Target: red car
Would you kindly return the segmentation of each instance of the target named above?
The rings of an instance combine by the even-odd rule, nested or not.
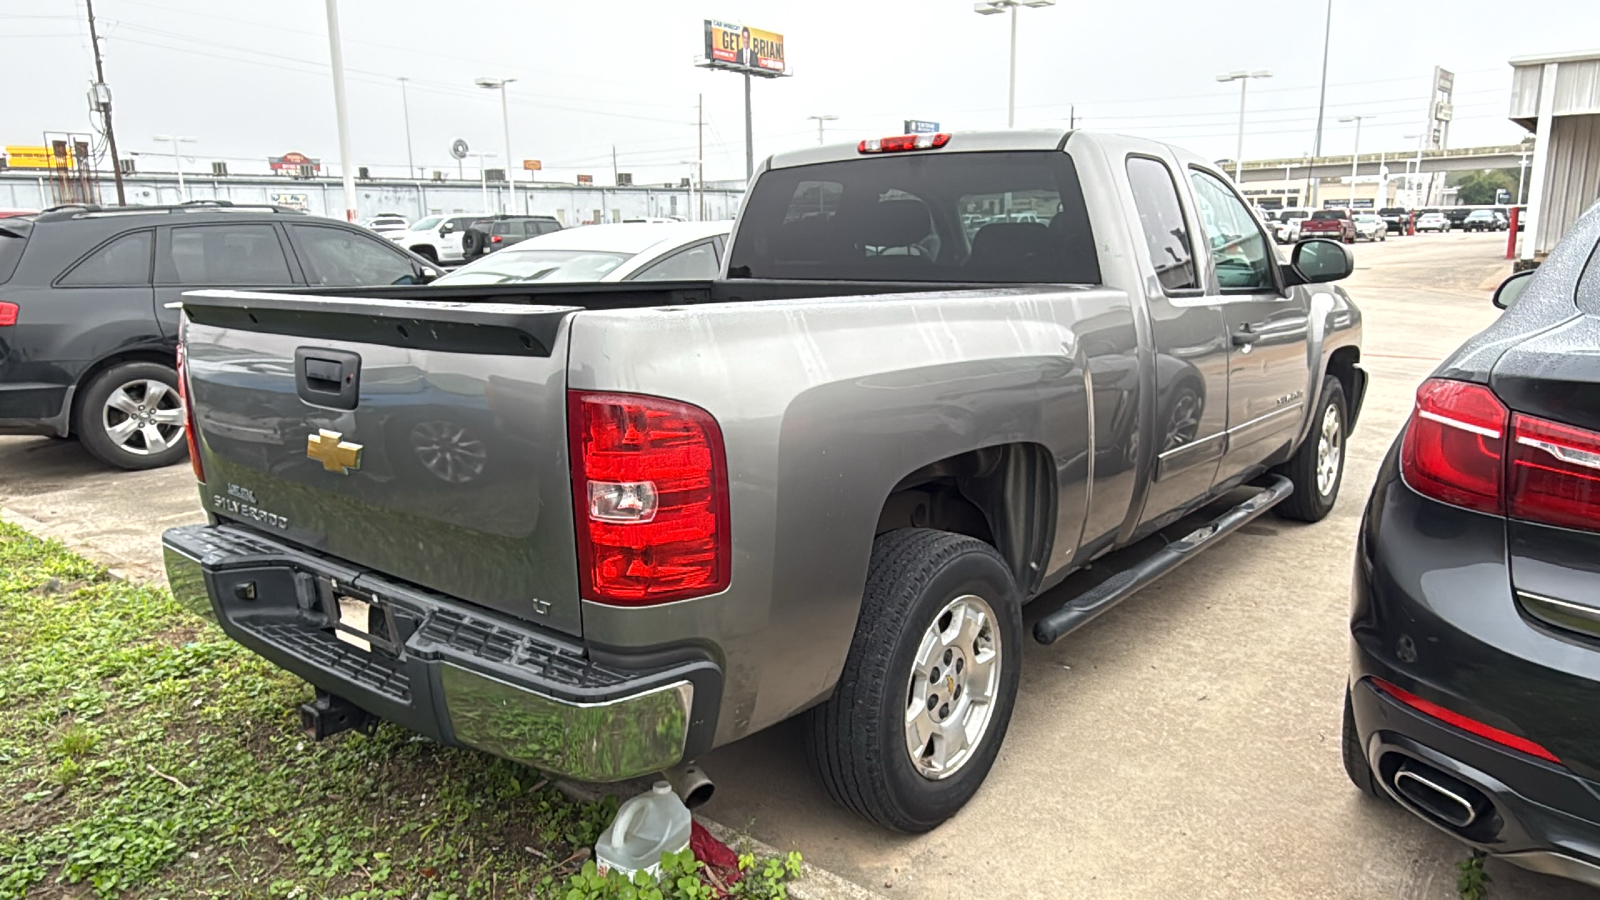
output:
[[[1348,244],[1355,242],[1357,233],[1354,222],[1349,212],[1343,209],[1326,209],[1314,211],[1301,225],[1299,236],[1300,241],[1312,238],[1336,239]]]

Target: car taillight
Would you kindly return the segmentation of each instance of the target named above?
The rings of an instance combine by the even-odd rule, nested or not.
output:
[[[942,148],[952,139],[950,133],[934,133],[897,136],[878,139],[863,140],[858,143],[858,152],[865,154],[870,153],[893,152]]]
[[[1425,496],[1461,507],[1559,527],[1600,531],[1600,433],[1508,410],[1485,385],[1431,378],[1419,388],[1415,407],[1402,442],[1401,469],[1407,484]]]
[[[1515,518],[1586,530],[1600,530],[1600,434],[1591,431],[1516,413],[1512,418],[1512,439],[1508,480],[1509,514]]]
[[[205,479],[202,460],[199,453],[195,415],[190,400],[190,395],[185,346],[180,342],[177,347],[177,377],[179,394],[185,416],[185,434],[191,466],[197,480],[204,485]]]
[[[503,243],[503,236],[495,235],[490,238],[491,243]]]
[[[589,600],[615,605],[640,606],[714,593],[727,587],[730,579],[731,545],[727,472],[721,431],[715,419],[702,408],[671,400],[643,395],[568,391],[568,423],[581,596]]]
[[[0,327],[11,326],[15,325],[18,319],[19,309],[18,305],[12,303],[0,301]]]
[[[1413,412],[1402,443],[1401,469],[1407,483],[1420,493],[1449,504],[1484,512],[1503,513],[1504,435],[1509,412],[1492,392],[1483,385],[1431,378],[1419,387]]]

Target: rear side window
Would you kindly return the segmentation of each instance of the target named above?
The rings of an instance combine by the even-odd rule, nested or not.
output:
[[[742,211],[739,237],[730,247],[730,278],[746,278],[1004,283],[1099,283],[1098,258],[1080,186],[1070,155],[1053,151],[897,154],[773,170],[759,178]]]
[[[1158,278],[1165,291],[1191,290],[1198,287],[1190,240],[1171,170],[1160,161],[1145,157],[1129,157],[1127,171],[1143,234]]]
[[[14,217],[9,220],[0,220],[0,283],[7,281],[13,274],[21,258],[32,228],[32,221]]]
[[[122,235],[92,252],[68,271],[58,284],[64,286],[136,286],[149,284],[153,241],[152,232],[147,230]]]
[[[171,263],[178,285],[287,285],[293,282],[284,252],[275,229],[269,225],[226,225],[186,226],[172,229],[170,245]]]
[[[294,224],[290,226],[309,284],[331,286],[391,285],[416,276],[412,261],[387,242],[338,227]]]

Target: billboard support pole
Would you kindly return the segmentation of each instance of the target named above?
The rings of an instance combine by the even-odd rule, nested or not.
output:
[[[747,182],[753,175],[753,156],[752,93],[752,76],[747,72],[743,74],[744,84],[745,128],[745,144],[747,164]]]
[[[704,170],[703,129],[704,124],[703,105],[703,93],[697,95],[697,170],[696,179],[698,183],[699,194],[698,209],[698,221],[705,221]]]

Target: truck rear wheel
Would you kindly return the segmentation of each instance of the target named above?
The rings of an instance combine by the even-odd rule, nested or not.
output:
[[[1348,423],[1347,406],[1342,386],[1338,379],[1331,375],[1325,377],[1313,414],[1311,430],[1289,461],[1277,470],[1293,482],[1295,492],[1273,509],[1282,518],[1306,522],[1319,522],[1333,509],[1342,480]]]
[[[929,831],[954,814],[973,796],[991,769],[1009,724],[1020,678],[1023,629],[1019,595],[1009,570],[993,547],[972,537],[927,529],[900,529],[879,536],[875,542],[861,611],[851,650],[833,697],[806,713],[808,758],[832,797],[843,806],[885,827],[914,834]]]

